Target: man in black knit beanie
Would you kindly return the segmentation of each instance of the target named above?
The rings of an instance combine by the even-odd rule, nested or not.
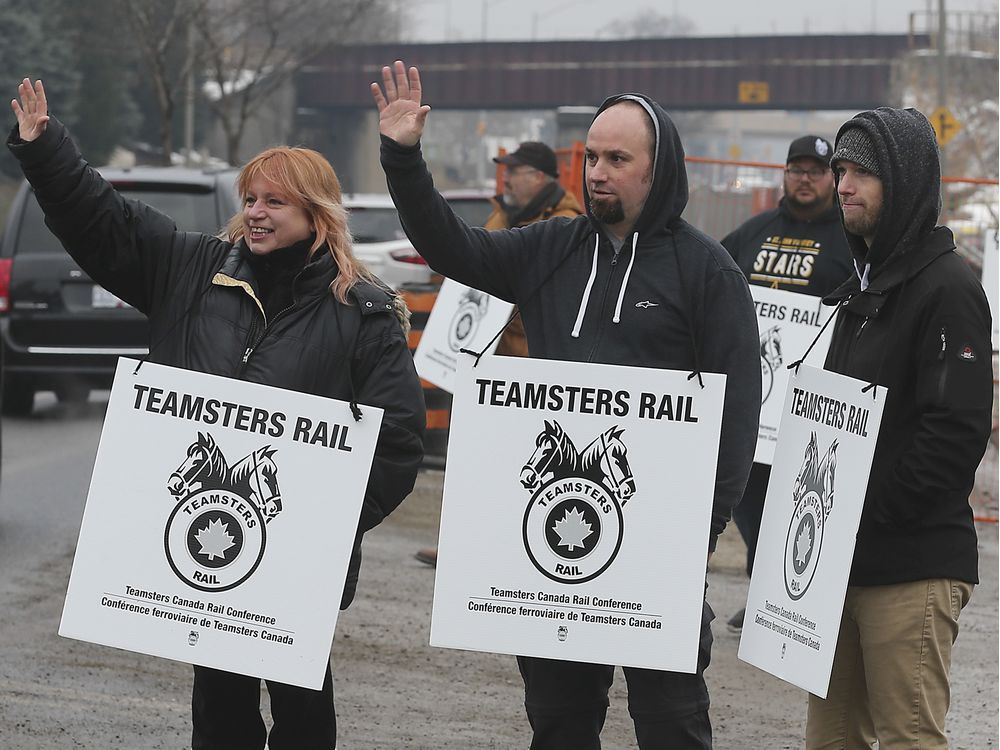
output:
[[[881,108],[858,115],[840,128],[832,161],[843,220],[856,272],[824,301],[841,306],[824,368],[885,388],[886,399],[859,528],[827,698],[809,697],[807,749],[872,747],[937,749],[948,747],[944,726],[950,698],[949,677],[952,648],[959,632],[959,616],[978,580],[977,534],[968,498],[990,434],[992,405],[991,319],[983,287],[956,252],[951,230],[936,225],[940,208],[940,166],[934,130],[917,110]]]

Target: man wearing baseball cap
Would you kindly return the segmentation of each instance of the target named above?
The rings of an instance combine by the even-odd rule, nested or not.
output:
[[[502,179],[504,192],[493,199],[494,210],[484,226],[488,229],[504,229],[523,226],[554,216],[566,216],[571,218],[581,214],[582,210],[576,198],[561,187],[558,181],[558,164],[556,155],[551,148],[542,142],[529,141],[521,143],[515,151],[492,159],[497,163],[505,166]]]
[[[534,141],[521,142],[515,151],[493,158],[495,163],[504,165],[502,179],[503,193],[490,200],[494,208],[484,225],[486,229],[493,230],[527,226],[535,222],[558,216],[573,218],[584,213],[574,194],[566,192],[558,180],[558,160],[553,150],[545,143]],[[521,316],[515,316],[506,328],[497,345],[496,354],[511,356],[528,356],[528,347]],[[425,547],[414,553],[417,560],[436,567],[437,547]]]
[[[810,749],[871,746],[936,750],[949,747],[944,725],[950,698],[949,676],[952,648],[959,632],[959,616],[978,580],[977,532],[968,499],[990,434],[992,405],[991,319],[988,303],[980,282],[957,253],[951,230],[937,224],[941,203],[940,165],[935,133],[925,116],[913,109],[881,108],[860,113],[841,127],[832,161],[848,244],[856,271],[824,301],[840,307],[825,368],[880,387],[886,398],[858,532],[827,698],[809,697],[806,746]]]
[[[853,268],[838,209],[834,201],[834,178],[829,166],[833,150],[830,142],[816,135],[804,135],[792,141],[789,147],[783,181],[784,195],[776,208],[754,216],[723,239],[722,244],[731,254],[752,285],[761,285],[817,296],[827,295],[849,277]],[[765,494],[770,475],[770,465],[754,463],[741,503],[734,510],[733,518],[747,546],[746,572],[751,574],[761,522]],[[745,612],[742,608],[729,619],[728,626],[734,632],[741,631]]]

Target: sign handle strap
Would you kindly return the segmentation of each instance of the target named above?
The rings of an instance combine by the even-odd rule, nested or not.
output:
[[[485,353],[492,345],[504,332],[513,321],[516,318],[520,315],[520,311],[519,307],[515,307],[509,319],[504,325],[491,339],[485,346],[482,351],[478,352],[464,348],[459,349],[460,353],[468,354],[475,357],[474,367],[478,366],[480,360]]]
[[[840,307],[847,300],[841,300],[823,325],[806,350],[802,357],[788,365],[786,369],[790,370],[794,369],[796,375],[798,375],[799,368],[804,362],[833,319]]]

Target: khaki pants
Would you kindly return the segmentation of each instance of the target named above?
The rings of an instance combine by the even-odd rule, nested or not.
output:
[[[957,637],[959,614],[971,596],[974,584],[946,579],[934,579],[892,585],[848,588],[827,699],[809,695],[806,750],[859,750],[872,747],[877,738],[880,750],[933,749],[949,747],[943,728],[950,701],[949,672],[953,645]]]

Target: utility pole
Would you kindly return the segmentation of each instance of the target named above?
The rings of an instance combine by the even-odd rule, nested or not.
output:
[[[947,83],[947,61],[946,38],[947,31],[946,0],[938,0],[938,31],[937,35],[938,59],[938,107],[946,108]],[[940,165],[942,177],[946,174],[946,162],[943,147],[940,147]]]

